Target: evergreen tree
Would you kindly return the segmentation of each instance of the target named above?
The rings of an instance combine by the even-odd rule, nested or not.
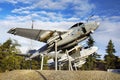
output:
[[[114,48],[114,43],[113,45],[112,40],[110,40],[107,47],[106,52],[107,54],[108,52],[108,55],[112,56],[112,54],[113,56],[116,51]]]
[[[120,58],[118,58],[116,65],[116,69],[120,69]]]
[[[44,56],[44,63],[43,61],[44,65],[43,68],[44,70],[48,70],[49,68],[47,62],[47,60],[50,58],[48,56]]]
[[[20,46],[16,40],[14,40],[8,39],[7,41],[0,45],[0,72],[11,71],[11,70],[20,69],[40,69],[40,60],[36,61],[38,60],[25,61],[25,58],[21,56],[15,55],[21,52],[20,51],[17,47],[18,46]]]
[[[91,54],[93,55],[88,56],[87,60],[86,58],[86,62],[82,67],[82,69],[88,70],[92,70],[96,68],[96,64],[97,58],[101,58],[99,57],[101,56],[96,53]],[[87,42],[89,48],[93,46],[94,46],[95,41],[94,40],[92,37],[93,36],[90,36]]]
[[[93,46],[95,42],[93,38],[92,37],[91,35],[88,39],[87,44],[89,48]]]
[[[16,45],[19,43],[15,42],[13,43],[11,39],[8,39],[7,41],[3,43],[0,47],[0,64],[1,62],[0,67],[0,71],[4,72],[2,71],[7,71],[19,68],[19,64],[18,66],[20,58],[21,57],[16,57],[15,55],[17,52]]]
[[[114,45],[111,39],[108,43],[108,45],[106,51],[107,54],[104,56],[104,59],[106,63],[105,67],[106,65],[106,69],[111,69],[109,68],[115,69],[116,68],[116,64],[118,60],[118,57],[113,54],[116,52],[116,51],[114,47]]]

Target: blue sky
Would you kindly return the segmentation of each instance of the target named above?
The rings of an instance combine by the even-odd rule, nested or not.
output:
[[[66,30],[70,27],[77,22],[83,21],[84,23],[88,18],[89,16],[94,15],[92,18],[94,20],[100,21],[101,24],[97,31],[92,35],[94,38],[96,42],[95,45],[99,47],[98,53],[103,55],[105,54],[105,50],[109,40],[111,39],[113,42],[117,52],[116,51],[115,55],[120,56],[120,30],[119,32],[120,28],[120,0],[0,0],[0,43],[2,43],[9,38],[16,39],[22,46],[20,47],[23,52],[24,52],[28,49],[28,45],[30,45],[30,40],[28,39],[17,36],[14,36],[6,33],[11,28],[15,27],[19,27],[30,28],[31,26],[31,20],[34,20],[34,28],[38,29],[42,29],[61,30]],[[33,41],[33,46],[34,48],[38,48],[45,44],[35,41]]]

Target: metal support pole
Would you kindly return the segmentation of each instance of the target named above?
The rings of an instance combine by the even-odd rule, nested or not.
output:
[[[68,61],[69,71],[72,70],[73,70],[70,58],[69,57],[68,51],[66,49],[67,58],[68,56]]]
[[[41,62],[41,70],[43,70],[43,64],[44,56],[45,55],[41,54],[42,59]]]
[[[72,72],[73,70],[73,68],[70,60],[70,68]]]
[[[59,64],[59,70],[61,70],[61,64]]]
[[[55,69],[57,72],[57,41],[55,39]]]
[[[76,63],[74,63],[75,69],[77,71]]]

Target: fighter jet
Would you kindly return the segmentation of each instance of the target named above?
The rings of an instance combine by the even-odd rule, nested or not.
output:
[[[54,51],[55,51],[55,43],[57,43],[57,49],[58,51],[63,50],[61,51],[69,50],[75,46],[79,44],[78,43],[88,38],[90,35],[92,33],[98,28],[99,24],[100,23],[95,21],[93,22],[85,22],[87,23],[80,22],[75,24],[66,31],[60,31],[52,30],[54,31],[50,30],[33,29],[21,28],[13,28],[8,31],[8,33],[20,36],[31,39],[46,43],[44,46],[39,49],[33,54],[28,58],[30,59],[34,58],[42,54],[46,54],[51,52]]]

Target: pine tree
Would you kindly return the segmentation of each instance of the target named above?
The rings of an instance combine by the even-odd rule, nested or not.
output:
[[[27,61],[24,60],[25,58],[21,56],[15,55],[21,52],[20,51],[17,47],[18,46],[20,46],[16,40],[14,40],[8,39],[7,41],[0,45],[0,72],[11,71],[11,70],[20,69],[40,69],[40,59],[39,61],[35,60]]]
[[[7,41],[2,44],[1,43],[0,50],[0,70],[1,72],[8,71],[16,69],[19,69],[20,68],[19,64],[21,63],[19,62],[21,58],[14,55],[16,54],[18,50],[17,51],[16,47],[18,43],[16,42],[14,42],[10,39],[8,39]]]
[[[88,39],[87,44],[89,48],[93,46],[95,42],[93,38],[92,37],[91,35]]]
[[[99,57],[101,56],[96,53],[93,54],[87,57],[89,58],[86,59],[86,63],[83,65],[82,69],[88,70],[92,70],[96,68],[96,64],[97,58],[101,58]],[[94,46],[95,41],[94,40],[92,37],[93,36],[90,36],[87,42],[89,48],[93,46]]]
[[[104,56],[104,59],[106,63],[105,67],[106,65],[106,69],[111,69],[109,68],[115,69],[116,68],[116,64],[118,59],[118,57],[113,54],[116,52],[116,51],[114,47],[114,45],[111,39],[108,43],[108,45],[106,51],[107,54]]]
[[[115,55],[113,54],[117,51],[114,49],[114,43],[113,45],[112,40],[110,40],[107,47],[106,52],[107,53],[109,54],[107,55],[112,55],[110,56]]]

